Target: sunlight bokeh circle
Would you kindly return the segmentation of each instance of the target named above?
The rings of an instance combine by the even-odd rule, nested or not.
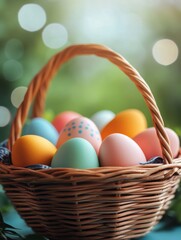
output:
[[[0,127],[4,127],[9,124],[11,117],[11,115],[9,109],[3,106],[0,106],[0,117],[1,115],[0,120]]]
[[[62,25],[58,23],[53,23],[48,25],[44,28],[44,29],[42,33],[42,38],[45,45],[50,48],[55,49],[59,48],[66,44],[68,39],[68,34],[66,28]]]
[[[13,38],[9,40],[8,40],[5,46],[5,54],[8,59],[18,59],[22,58],[22,57],[24,53],[24,48],[23,44],[19,39]]]
[[[19,107],[23,100],[26,92],[27,91],[27,87],[21,86],[16,88],[12,91],[11,96],[11,101],[14,107],[15,106],[17,108]]]
[[[23,74],[23,68],[22,64],[19,61],[12,59],[5,61],[2,67],[2,72],[6,80],[11,81],[15,81],[19,79],[20,79]]]
[[[28,4],[23,5],[20,9],[18,13],[18,20],[20,25],[23,29],[27,31],[34,32],[39,30],[45,25],[46,21],[46,13],[45,11],[40,5],[32,3],[28,3]]]
[[[154,45],[152,51],[153,57],[155,60],[157,62],[162,65],[166,65],[165,66],[169,65],[173,63],[177,60],[179,51],[178,48],[177,44],[173,41],[169,39],[160,39],[162,40],[158,40]]]

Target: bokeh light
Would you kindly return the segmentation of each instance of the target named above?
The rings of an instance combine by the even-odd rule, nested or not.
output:
[[[23,69],[22,65],[19,61],[11,59],[9,60],[8,60],[3,64],[3,68],[2,70],[3,74],[6,79],[6,80],[11,81],[15,81],[19,79],[22,75],[23,73]]]
[[[46,13],[44,9],[39,5],[38,4],[28,3],[30,4],[26,4],[21,7],[18,13],[18,20],[21,27],[25,30],[32,32],[40,30],[45,24],[46,22]]]
[[[169,39],[162,39],[158,41],[154,44],[152,51],[153,56],[155,60],[156,61],[160,64],[165,66],[169,65],[173,63],[177,60],[179,51],[177,46],[175,42]]]
[[[63,45],[67,43],[68,38],[68,34],[66,28],[62,25],[58,23],[54,23],[47,25],[44,29],[42,33],[42,38],[45,45],[50,48],[55,49],[62,47]]]
[[[3,106],[0,106],[0,127],[4,127],[9,124],[11,117],[10,111],[8,110],[9,109]]]
[[[19,59],[23,56],[24,52],[24,47],[21,41],[17,39],[11,39],[8,41],[7,42],[5,46],[5,54],[7,58],[12,59]]]
[[[15,106],[17,108],[19,107],[23,100],[26,92],[27,91],[27,87],[22,86],[15,88],[12,92],[11,97],[11,101],[14,107]]]

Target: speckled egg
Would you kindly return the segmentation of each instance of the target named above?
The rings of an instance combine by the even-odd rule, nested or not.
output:
[[[56,146],[58,148],[64,143],[68,140],[72,138],[78,137],[79,138],[83,138],[90,142],[95,149],[96,153],[98,153],[102,141],[99,130],[98,129],[94,123],[94,122],[89,119],[85,117],[80,117],[74,119],[68,123],[66,125],[62,131],[61,132]]]

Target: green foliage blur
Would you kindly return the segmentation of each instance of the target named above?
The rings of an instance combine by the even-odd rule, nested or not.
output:
[[[12,105],[11,98],[11,93],[16,87],[23,86],[28,86],[32,79],[54,54],[62,50],[63,48],[72,44],[89,43],[96,43],[106,45],[122,55],[132,64],[143,77],[150,87],[156,100],[164,120],[165,125],[176,130],[181,136],[181,80],[180,82],[181,71],[180,64],[181,58],[180,54],[175,62],[167,66],[162,65],[155,61],[152,52],[153,47],[156,42],[161,39],[170,39],[174,41],[181,53],[181,3],[177,1],[163,0],[155,1],[133,0],[124,1],[114,0],[77,0],[73,1],[67,0],[37,0],[32,1],[12,0],[0,0],[0,105],[9,109],[11,113],[11,120],[8,125],[4,127],[0,127],[0,142],[9,137],[10,128],[17,109]],[[76,57],[64,65],[59,71],[53,80],[47,95],[46,106],[44,114],[48,119],[52,119],[57,113],[67,110],[72,110],[89,117],[94,113],[100,110],[106,109],[111,110],[116,113],[128,108],[138,108],[145,114],[148,120],[148,125],[152,125],[150,114],[144,101],[138,90],[130,80],[116,67],[111,63],[106,60],[93,56]],[[47,18],[46,23],[40,30],[33,32],[25,31],[20,25],[18,21],[18,13],[21,7],[27,3],[34,3],[39,5],[44,8]],[[56,50],[48,47],[43,43],[42,36],[42,32],[46,25],[51,23],[60,23],[67,29],[68,35],[68,40],[66,44]],[[4,69],[6,62],[11,60],[16,61],[20,64],[22,71],[21,75],[15,80],[7,80],[4,73]],[[3,192],[0,193],[0,210],[5,215],[13,209]],[[21,44],[17,47],[8,49],[8,45],[11,40],[18,40]],[[13,73],[14,69],[8,70]]]
[[[99,0],[95,2],[88,0],[79,0],[72,2],[63,0],[45,1],[29,1],[26,3],[35,3],[40,5],[46,11],[47,19],[46,25],[55,22],[62,24],[67,29],[68,35],[68,40],[66,44],[58,49],[53,49],[49,48],[43,43],[41,34],[44,27],[38,31],[34,32],[29,32],[21,28],[18,19],[18,11],[26,2],[19,0],[0,0],[0,54],[0,106],[4,106],[8,108],[12,115],[11,122],[5,127],[0,127],[0,139],[1,141],[9,137],[9,130],[17,109],[12,104],[10,99],[13,89],[19,86],[27,86],[35,75],[53,55],[65,47],[72,44],[85,43],[95,43],[104,44],[123,55],[138,71],[143,77],[149,85],[155,97],[163,117],[166,125],[171,128],[180,127],[181,92],[180,71],[180,54],[173,64],[166,66],[161,65],[155,61],[152,54],[152,50],[154,43],[160,39],[166,38],[173,40],[177,45],[181,50],[181,38],[180,31],[181,9],[180,4],[172,3],[177,1],[152,1],[155,3],[148,3],[142,0],[136,1],[113,1],[109,0],[105,1]],[[52,116],[64,110],[74,110],[88,117],[99,110],[106,109],[110,109],[116,113],[128,108],[138,108],[144,112],[150,125],[152,124],[149,113],[143,99],[133,83],[112,64],[105,60],[92,56],[78,57],[65,64],[59,71],[52,84],[47,96],[46,111],[52,112]],[[7,60],[16,60],[21,64],[23,71],[20,77],[14,81],[8,81],[3,74],[4,65]],[[18,49],[13,49],[10,53],[6,51],[8,42],[13,39],[19,40],[22,44],[21,49],[21,54],[19,54]]]

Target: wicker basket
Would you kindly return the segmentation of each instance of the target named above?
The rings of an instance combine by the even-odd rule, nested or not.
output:
[[[163,121],[153,96],[149,88],[143,79],[135,69],[121,56],[107,47],[94,44],[87,44],[83,45],[74,45],[67,48],[52,57],[48,63],[34,78],[29,86],[23,102],[20,106],[13,122],[8,144],[10,151],[16,139],[20,136],[22,128],[33,100],[35,100],[34,109],[34,116],[40,116],[44,107],[45,94],[51,80],[62,64],[77,55],[94,55],[105,58],[117,66],[133,81],[145,100],[150,111],[157,134],[159,140],[161,145],[164,158],[164,164],[157,164],[143,165],[131,167],[102,167],[90,170],[68,169],[49,169],[36,171],[24,168],[4,165],[0,164],[0,183],[3,184],[5,191],[20,214],[26,221],[29,226],[35,231],[47,237],[52,240],[69,239],[84,239],[88,240],[109,239],[113,240],[120,239],[130,239],[142,236],[149,232],[153,227],[161,218],[168,207],[173,197],[180,180],[181,170],[181,158],[176,159],[172,159],[169,143],[163,125]]]

